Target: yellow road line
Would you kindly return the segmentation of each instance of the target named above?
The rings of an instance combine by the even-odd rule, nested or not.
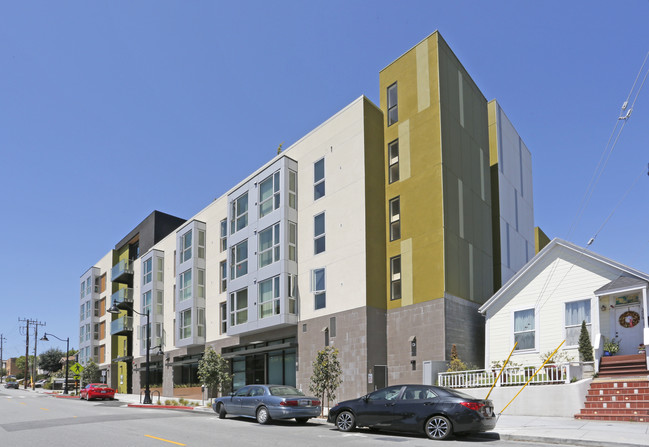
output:
[[[49,411],[49,409],[45,408],[40,408],[40,409],[45,411]]]
[[[18,402],[22,405],[28,405],[24,402]]]
[[[177,445],[183,446],[187,445],[181,443],[168,440],[149,435],[144,435],[147,437],[158,440],[170,443]]]

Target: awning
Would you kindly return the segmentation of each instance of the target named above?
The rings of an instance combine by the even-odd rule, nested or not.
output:
[[[256,348],[224,353],[223,352],[222,357],[227,359],[231,358],[240,357],[244,357],[248,355],[257,354],[273,351],[285,349],[293,348],[297,347],[297,344],[292,342],[287,342],[285,343],[272,345]]]

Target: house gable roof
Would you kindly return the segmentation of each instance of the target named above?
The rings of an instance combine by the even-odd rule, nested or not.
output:
[[[633,287],[646,287],[649,282],[649,275],[612,260],[593,252],[561,239],[555,238],[550,243],[525,265],[509,280],[486,302],[479,308],[479,312],[483,314],[509,290],[519,281],[536,265],[544,259],[548,257],[552,251],[562,247],[571,250],[579,255],[621,271],[624,274],[610,283],[602,287],[595,292],[597,294],[612,293],[622,290],[623,291]]]

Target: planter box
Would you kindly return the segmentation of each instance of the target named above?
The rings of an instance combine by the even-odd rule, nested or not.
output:
[[[183,398],[191,400],[202,400],[202,387],[182,387],[180,388],[174,388],[173,397],[178,398]]]

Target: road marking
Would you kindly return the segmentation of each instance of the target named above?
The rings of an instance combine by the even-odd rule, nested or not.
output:
[[[177,442],[172,441],[157,437],[149,435],[144,435],[147,437],[158,440],[174,444],[177,445],[184,446],[187,444],[184,444]]]
[[[24,402],[19,402],[19,404],[24,405],[28,405]]]
[[[49,411],[49,409],[45,408],[40,408],[40,409],[45,411]]]

